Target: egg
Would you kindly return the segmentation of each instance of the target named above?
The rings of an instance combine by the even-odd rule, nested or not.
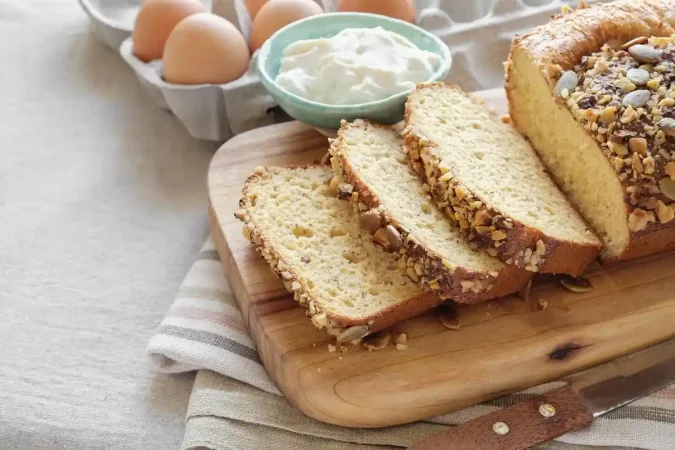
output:
[[[378,14],[398,19],[412,23],[416,22],[416,12],[412,0],[389,0],[385,1],[363,0],[340,0],[337,10],[341,12],[356,12]]]
[[[248,69],[250,58],[248,46],[244,37],[236,27],[224,18],[208,13],[200,13],[188,17],[179,23],[171,33],[166,43],[163,56],[164,72],[164,78],[167,82],[175,84],[223,84],[240,78]]]
[[[190,15],[205,12],[205,8],[199,0],[146,0],[142,5],[137,16],[132,34],[133,54],[143,61],[147,62],[161,58],[165,44],[170,34],[177,24]]]
[[[259,11],[262,7],[267,1],[268,0],[245,0],[245,5],[251,19],[252,20],[256,17]]]
[[[307,17],[323,13],[322,9],[318,4],[311,0],[270,0],[264,4],[254,19],[251,30],[250,39],[251,50],[254,51],[262,46],[267,39],[278,30],[291,23]]]

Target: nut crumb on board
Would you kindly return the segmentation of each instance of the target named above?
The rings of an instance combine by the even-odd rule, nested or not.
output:
[[[389,330],[382,330],[365,337],[362,342],[363,346],[370,351],[374,351],[379,350],[385,348],[389,344],[390,340],[390,334]]]
[[[403,344],[403,345],[407,344],[407,334],[405,333],[401,333],[396,337],[395,342],[397,344]]]
[[[328,344],[328,350],[331,354],[332,353],[336,352],[336,346],[332,345],[333,344]]]
[[[539,310],[543,310],[547,309],[548,305],[548,303],[545,299],[541,298],[540,298],[537,303],[537,309]]]
[[[396,346],[397,350],[406,350],[408,347],[408,345],[399,343],[396,343]]]

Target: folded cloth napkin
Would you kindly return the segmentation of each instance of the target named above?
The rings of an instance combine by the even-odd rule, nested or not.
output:
[[[267,374],[260,361],[219,261],[213,242],[208,239],[183,283],[175,300],[149,344],[148,351],[159,371],[171,373],[199,370],[191,396],[182,448],[187,450],[204,448],[216,450],[311,449],[351,450],[368,446],[372,449],[405,447],[450,425],[459,424],[560,386],[562,382],[549,383],[449,414],[407,425],[378,429],[354,429],[325,424],[310,418],[288,404]],[[675,449],[675,386],[671,386],[597,419],[588,427],[563,436],[537,448],[573,450],[592,447],[667,450]]]

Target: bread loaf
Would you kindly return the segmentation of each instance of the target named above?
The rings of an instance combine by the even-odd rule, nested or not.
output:
[[[597,238],[549,177],[528,142],[509,125],[475,99],[462,92],[459,88],[434,83],[420,86],[410,95],[406,105],[404,138],[408,155],[431,192],[439,207],[448,209],[467,239],[506,262],[533,272],[580,274],[599,252],[601,245]]]
[[[398,269],[396,258],[371,241],[371,235],[362,229],[348,202],[336,198],[336,191],[328,185],[333,173],[327,166],[307,166],[309,167],[260,168],[245,183],[237,217],[244,222],[244,235],[251,241],[303,307],[315,325],[326,329],[339,340],[350,341],[424,312],[441,302],[437,296],[424,292],[419,286]]]
[[[473,250],[458,230],[434,204],[422,182],[409,165],[398,130],[394,128],[359,120],[351,124],[343,121],[337,139],[333,140],[330,148],[331,160],[335,175],[332,183],[347,193],[361,224],[374,238],[375,242],[389,249],[397,257],[399,269],[413,280],[445,299],[452,299],[459,303],[473,303],[519,291],[530,281],[532,273],[506,265],[482,251]]]
[[[549,23],[514,39],[508,63],[506,88],[510,105],[510,113],[515,125],[530,141],[557,182],[604,241],[603,259],[610,261],[631,259],[675,246],[675,119],[675,97],[671,83],[675,78],[675,41],[670,38],[653,38],[675,34],[675,2],[662,0],[631,0],[614,2],[572,12],[556,17]]]

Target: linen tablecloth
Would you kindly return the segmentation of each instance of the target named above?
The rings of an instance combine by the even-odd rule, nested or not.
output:
[[[149,344],[149,354],[160,371],[172,373],[200,369],[193,389],[186,421],[186,429],[182,447],[186,450],[208,449],[219,450],[274,448],[290,448],[306,450],[320,448],[352,450],[366,445],[375,448],[398,448],[405,447],[450,425],[462,423],[560,386],[560,381],[545,384],[446,415],[408,425],[378,429],[350,429],[322,423],[307,417],[287,403],[264,371],[219,261],[213,242],[208,239],[183,283],[173,304]],[[595,420],[591,426],[561,437],[556,441],[541,445],[538,449],[621,448],[635,448],[659,450],[675,450],[675,386],[671,386]]]
[[[155,372],[145,354],[146,343],[170,305],[183,278],[208,233],[205,176],[216,145],[193,140],[173,116],[156,107],[118,54],[97,42],[89,33],[87,18],[75,0],[0,0],[0,449],[24,450],[177,449],[182,441],[185,416],[194,374],[169,376]]]

